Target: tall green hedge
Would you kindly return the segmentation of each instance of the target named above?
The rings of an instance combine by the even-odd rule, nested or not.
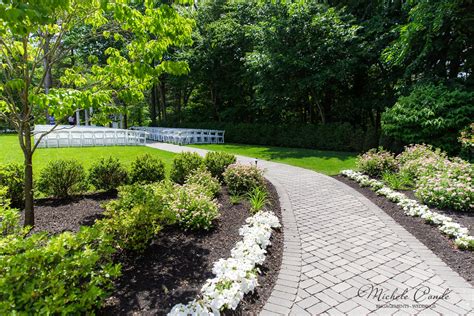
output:
[[[285,125],[241,123],[205,122],[198,123],[182,123],[180,127],[211,129],[218,129],[225,130],[225,143],[234,143],[288,147],[307,148],[340,151],[363,151],[378,145],[377,140],[372,131],[364,131],[347,123],[330,123],[323,125],[304,124],[296,125]]]

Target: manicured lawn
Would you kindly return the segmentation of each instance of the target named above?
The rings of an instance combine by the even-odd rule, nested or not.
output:
[[[234,154],[283,163],[313,170],[328,175],[335,175],[344,169],[354,169],[356,154],[354,153],[326,151],[307,149],[293,148],[273,147],[253,145],[233,144],[213,144],[209,145],[193,145],[192,147],[218,151],[222,151]]]
[[[86,169],[95,161],[102,157],[108,157],[110,156],[118,158],[127,166],[140,155],[148,153],[162,160],[165,164],[168,172],[170,168],[172,160],[175,154],[143,146],[109,146],[107,147],[91,147],[69,148],[41,148],[36,151],[34,155],[34,169],[37,171],[42,169],[49,161],[57,159],[76,159],[80,161]],[[0,164],[14,162],[23,163],[23,154],[18,143],[18,139],[16,135],[0,135]]]

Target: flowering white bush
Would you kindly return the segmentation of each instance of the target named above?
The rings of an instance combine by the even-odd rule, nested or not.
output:
[[[459,159],[452,159],[452,161],[446,160],[441,169],[425,173],[420,176],[417,182],[417,188],[415,191],[416,195],[425,203],[431,205],[444,208],[450,208],[462,211],[470,211],[474,210],[474,188],[473,184],[474,174],[474,169],[470,163]]]
[[[220,259],[214,263],[213,270],[215,277],[206,281],[201,290],[202,299],[190,302],[186,305],[178,304],[174,306],[168,315],[219,315],[222,310],[229,309],[235,310],[245,294],[253,291],[258,285],[258,280],[257,278],[259,271],[256,266],[261,265],[265,261],[266,248],[270,243],[272,228],[277,228],[281,227],[278,219],[273,213],[266,211],[261,211],[246,220],[247,224],[241,227],[239,234],[243,236],[243,240],[238,242],[235,247],[231,250],[231,257],[226,259]]]
[[[422,218],[428,223],[439,226],[440,231],[441,231],[448,236],[455,238],[454,244],[462,249],[474,250],[474,237],[469,235],[468,229],[457,223],[454,223],[450,217],[438,213],[430,210],[427,206],[419,203],[415,200],[407,198],[404,194],[395,191],[385,186],[381,188],[377,189],[371,186],[372,190],[376,191],[377,195],[382,195],[386,197],[391,201],[396,203],[403,209],[405,214],[414,217],[418,216]],[[359,172],[351,170],[342,170],[341,174],[361,184],[370,182],[371,179]]]

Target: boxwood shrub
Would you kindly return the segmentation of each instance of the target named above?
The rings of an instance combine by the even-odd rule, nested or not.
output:
[[[132,183],[152,183],[164,180],[166,176],[165,167],[164,163],[159,159],[154,157],[149,154],[145,154],[140,156],[133,162],[131,166],[130,177]]]
[[[76,160],[56,160],[48,163],[46,167],[41,171],[37,185],[38,189],[44,194],[58,198],[66,198],[72,195],[83,191],[87,189],[87,177],[83,166]]]
[[[174,157],[170,176],[171,180],[179,184],[184,184],[186,178],[196,170],[205,165],[204,164],[203,158],[196,153],[188,152],[184,152]]]
[[[89,170],[89,182],[98,190],[102,190],[109,191],[115,189],[120,186],[126,184],[128,181],[128,173],[125,167],[120,163],[119,159],[110,157],[108,158],[103,158],[94,163]]]
[[[228,153],[222,152],[208,152],[204,158],[204,162],[207,169],[211,172],[212,176],[217,178],[218,180],[223,181],[223,174],[226,168],[230,165],[236,162],[236,156]]]

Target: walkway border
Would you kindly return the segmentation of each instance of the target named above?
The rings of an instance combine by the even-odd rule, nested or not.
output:
[[[295,302],[299,284],[301,277],[301,268],[302,264],[301,257],[301,243],[294,213],[288,194],[284,188],[274,177],[264,175],[273,185],[278,193],[281,210],[283,230],[283,250],[282,261],[278,277],[270,296],[267,301],[260,314],[261,315],[289,314]]]

